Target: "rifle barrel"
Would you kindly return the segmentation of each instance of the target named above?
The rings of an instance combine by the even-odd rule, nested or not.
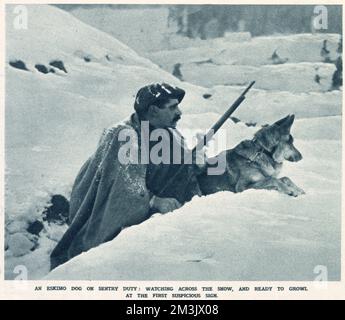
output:
[[[255,83],[255,81],[252,81],[250,84],[245,90],[242,94],[244,96],[251,88]]]
[[[224,123],[245,99],[245,95],[251,88],[255,83],[255,81],[252,81],[249,85],[242,93],[239,97],[229,108],[219,119],[210,129],[203,138],[197,144],[193,149],[192,152],[194,152],[198,149],[203,147],[204,146],[209,142],[219,129]]]

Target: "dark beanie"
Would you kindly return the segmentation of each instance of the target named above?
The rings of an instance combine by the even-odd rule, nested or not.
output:
[[[157,82],[156,84],[152,84],[142,87],[137,93],[135,100],[134,108],[137,113],[143,113],[147,111],[149,106],[166,99],[177,99],[180,103],[183,99],[185,95],[185,92],[182,88],[174,87],[166,83],[158,84]]]

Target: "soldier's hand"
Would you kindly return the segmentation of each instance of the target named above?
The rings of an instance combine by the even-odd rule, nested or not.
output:
[[[200,172],[204,171],[206,168],[207,158],[205,148],[203,148],[203,149],[196,152],[195,154],[195,158],[194,162],[195,164],[198,168]]]
[[[177,200],[173,198],[162,198],[155,196],[154,195],[150,202],[150,204],[151,208],[155,209],[159,212],[161,213],[165,213],[170,212],[181,207],[182,206],[180,202]]]
[[[200,175],[201,174],[205,171],[207,167],[207,163],[208,159],[205,152],[205,148],[196,151],[193,155],[194,172],[196,175]]]

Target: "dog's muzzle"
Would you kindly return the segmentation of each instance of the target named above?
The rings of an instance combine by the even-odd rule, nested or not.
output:
[[[297,151],[296,153],[287,158],[287,161],[293,162],[297,162],[301,160],[303,159],[301,158],[303,158],[301,153]]]

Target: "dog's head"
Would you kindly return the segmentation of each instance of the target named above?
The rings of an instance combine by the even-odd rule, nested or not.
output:
[[[255,137],[258,143],[267,151],[271,153],[274,160],[279,163],[283,162],[283,160],[294,162],[300,161],[302,158],[301,154],[293,144],[293,138],[290,133],[291,127],[294,121],[295,115],[289,115],[268,126],[263,128],[256,132]]]

